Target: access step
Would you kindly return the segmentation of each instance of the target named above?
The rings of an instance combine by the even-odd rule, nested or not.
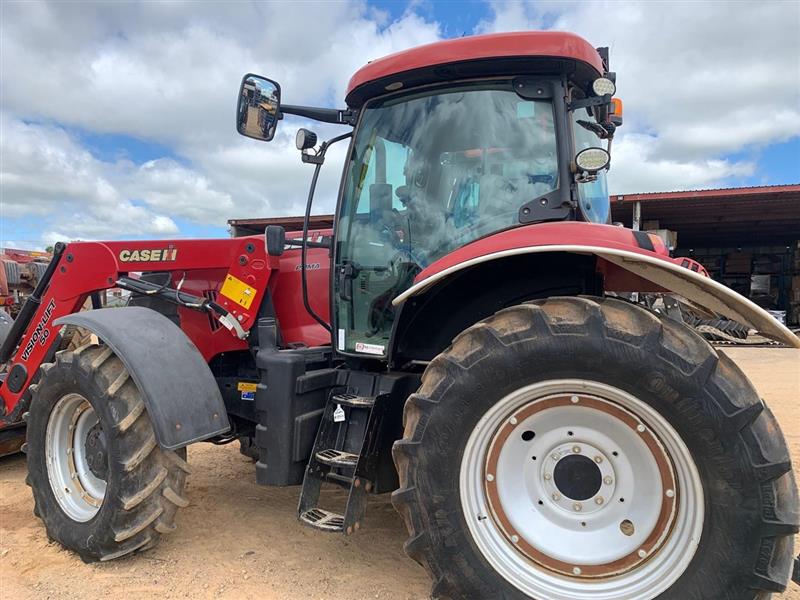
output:
[[[311,457],[307,467],[298,508],[301,522],[318,530],[343,532],[348,536],[358,530],[364,517],[367,497],[375,488],[382,430],[387,406],[387,393],[372,397],[343,390],[330,394],[323,413]],[[348,489],[346,505],[335,512],[320,507],[320,495],[323,484],[334,484]]]
[[[310,526],[324,531],[335,532],[341,532],[344,528],[344,516],[340,514],[318,508],[313,508],[304,512],[300,516],[300,520]]]
[[[345,393],[337,394],[332,396],[332,402],[339,405],[357,408],[372,408],[375,402],[375,396],[361,396]]]
[[[316,458],[319,462],[333,467],[348,468],[353,468],[358,464],[359,455],[357,454],[335,449],[327,449],[316,453]]]

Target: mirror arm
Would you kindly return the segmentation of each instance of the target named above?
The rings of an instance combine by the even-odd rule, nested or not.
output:
[[[332,327],[314,311],[309,302],[306,265],[307,261],[307,250],[310,245],[308,241],[309,222],[313,199],[321,167],[324,160],[325,154],[329,146],[345,139],[352,137],[353,132],[351,131],[344,134],[332,138],[321,144],[320,148],[315,156],[318,160],[310,161],[306,161],[304,157],[304,162],[313,162],[315,166],[314,172],[308,194],[303,223],[303,228],[301,248],[301,278],[302,298],[304,306],[308,314],[332,335]],[[305,153],[301,156],[306,157]]]
[[[330,242],[321,242],[307,241],[306,243],[308,248],[314,248],[331,249],[332,247]],[[298,247],[302,247],[303,243],[302,240],[290,239],[286,239],[286,246]]]
[[[319,121],[329,123],[355,126],[358,114],[356,110],[344,109],[345,110],[291,105],[282,105],[280,107],[280,113],[279,118],[283,118],[283,114],[290,114],[304,117]]]
[[[567,104],[567,110],[572,111],[582,108],[606,105],[610,103],[613,95],[607,94],[602,96],[595,96],[573,101]]]

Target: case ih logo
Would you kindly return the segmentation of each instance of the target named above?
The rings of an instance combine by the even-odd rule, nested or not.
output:
[[[170,262],[176,260],[178,249],[170,246],[166,249],[121,250],[119,253],[119,260],[122,262]]]
[[[42,316],[25,347],[22,356],[22,360],[27,360],[36,345],[38,340],[43,347],[51,332],[46,327],[51,317],[56,305],[52,298],[46,307]]]

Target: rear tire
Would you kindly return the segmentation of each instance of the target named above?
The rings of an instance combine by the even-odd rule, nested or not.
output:
[[[775,418],[737,366],[687,327],[636,306],[615,299],[553,298],[508,308],[462,332],[426,369],[420,389],[406,401],[403,439],[395,443],[393,452],[401,483],[392,500],[411,534],[404,548],[411,557],[428,569],[434,581],[432,597],[458,599],[487,598],[535,598],[539,600],[583,600],[617,598],[628,600],[756,600],[784,590],[792,568],[792,535],[799,530],[797,491],[786,445]],[[558,544],[530,537],[533,550],[523,556],[526,533],[513,528],[522,520],[500,519],[516,509],[531,520],[544,518],[548,496],[525,497],[524,493],[491,495],[492,485],[501,490],[501,477],[489,474],[513,442],[499,435],[522,420],[521,407],[532,407],[543,399],[556,401],[544,391],[494,421],[489,419],[508,398],[526,389],[545,389],[555,381],[576,387],[566,395],[564,410],[588,404],[582,399],[608,390],[607,405],[633,413],[648,432],[678,436],[661,444],[676,474],[696,472],[699,486],[692,491],[690,477],[676,478],[675,522],[664,530],[664,542],[636,562],[613,575],[593,579],[586,568],[611,568],[612,562],[588,561],[575,570],[557,573],[559,557],[566,561],[585,550],[581,541],[548,555]],[[534,462],[525,454],[516,478],[522,490],[534,489],[545,460],[562,458],[570,453],[570,445],[564,455],[549,449]],[[571,504],[564,507],[564,532],[582,540],[584,513],[598,508],[589,498],[570,515]],[[685,534],[678,517],[702,513],[697,538]],[[543,425],[542,431],[525,431],[520,439],[539,440],[553,432]],[[598,556],[626,538],[608,537],[599,545]],[[653,489],[635,488],[636,476],[630,479],[637,496],[646,499]],[[476,492],[467,485],[474,471],[484,492]],[[644,579],[661,567],[655,586],[645,587]],[[597,505],[619,500],[619,493],[598,499]],[[475,439],[490,439],[482,451],[475,451]],[[501,532],[493,538],[480,532],[488,526]],[[610,477],[622,486],[624,469]],[[595,419],[584,420],[590,433]],[[685,456],[670,448],[685,447]],[[588,443],[576,430],[574,439]],[[561,519],[561,506],[551,509]],[[595,445],[602,448],[602,430]],[[587,381],[585,388],[570,382]],[[552,497],[564,497],[554,489]]]
[[[31,386],[33,395],[27,426],[28,483],[32,488],[35,504],[34,513],[43,520],[49,538],[76,552],[86,562],[111,560],[153,546],[161,535],[175,530],[174,519],[177,509],[188,504],[183,495],[188,466],[185,449],[166,451],[159,447],[141,395],[120,359],[105,345],[89,344],[75,350],[65,350],[56,354],[55,362],[42,365],[40,383]]]

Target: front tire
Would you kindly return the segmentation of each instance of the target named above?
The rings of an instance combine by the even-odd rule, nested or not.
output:
[[[105,345],[95,343],[57,353],[55,362],[42,365],[40,383],[31,386],[33,394],[27,427],[28,484],[32,487],[35,505],[34,512],[44,523],[49,538],[76,552],[86,562],[110,560],[155,545],[162,534],[173,531],[176,510],[188,503],[183,496],[186,476],[189,472],[185,449],[166,451],[159,447],[140,392],[120,359]]]
[[[792,535],[798,531],[797,491],[786,445],[774,418],[740,370],[687,327],[616,299],[552,298],[506,309],[466,330],[426,368],[421,388],[406,402],[404,439],[395,444],[394,455],[401,482],[392,499],[411,533],[405,551],[429,570],[434,580],[434,598],[535,598],[539,600],[645,600],[756,599],[785,589],[792,564]]]

